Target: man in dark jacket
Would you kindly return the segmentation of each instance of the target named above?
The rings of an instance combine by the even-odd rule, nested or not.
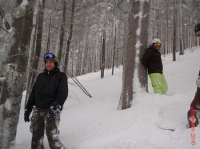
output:
[[[53,149],[65,149],[64,145],[60,142],[59,138],[59,134],[58,125],[60,121],[60,113],[63,107],[63,105],[68,95],[68,83],[66,74],[60,71],[58,67],[58,59],[54,54],[50,53],[46,53],[44,56],[45,67],[44,72],[39,74],[37,78],[29,98],[25,108],[24,118],[25,122],[29,122],[29,117],[33,109],[33,113],[31,119],[31,124],[32,140],[31,149],[44,149],[43,143],[44,135],[44,131],[46,128],[46,133],[50,148]]]
[[[190,105],[190,110],[189,110],[187,115],[188,121],[187,127],[192,128],[190,127],[195,127],[199,124],[200,116],[200,72],[199,70],[199,75],[196,81],[197,89],[193,100],[191,104]],[[200,23],[196,25],[194,31],[196,36],[199,37],[200,37]]]
[[[161,54],[159,50],[160,50],[161,44],[160,40],[158,39],[153,39],[151,46],[148,48],[143,57],[142,60],[143,65],[148,69],[148,72],[149,76],[151,79],[152,86],[154,90],[154,93],[165,94],[167,93],[168,87],[167,83],[163,74],[163,67],[161,58]]]

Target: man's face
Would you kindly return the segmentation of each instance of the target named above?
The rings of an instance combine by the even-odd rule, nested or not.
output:
[[[160,49],[161,45],[160,43],[154,43],[154,48],[158,50]]]
[[[45,65],[46,69],[49,71],[53,70],[55,67],[54,61],[50,59],[47,59]]]

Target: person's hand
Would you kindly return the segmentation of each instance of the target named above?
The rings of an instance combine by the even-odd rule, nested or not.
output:
[[[46,116],[46,120],[49,122],[54,122],[56,119],[57,114],[59,114],[61,112],[62,108],[58,103],[54,102],[50,107],[48,115]]]
[[[26,109],[25,110],[24,117],[24,121],[27,122],[29,122],[30,121],[29,117],[31,113],[32,112]]]
[[[199,89],[200,87],[200,77],[199,75],[196,81],[196,84]]]

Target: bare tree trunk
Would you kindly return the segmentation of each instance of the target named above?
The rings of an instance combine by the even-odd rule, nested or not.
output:
[[[29,94],[30,95],[31,90],[30,86],[32,85],[30,85],[32,78],[33,73],[32,72],[33,65],[35,54],[36,37],[36,36],[38,28],[39,15],[37,15],[36,18],[36,23],[35,30],[33,34],[33,38],[32,36],[33,40],[32,45],[31,45],[29,53],[28,65],[27,74],[27,79],[26,83],[27,89],[25,100],[25,105],[28,99]]]
[[[97,64],[98,59],[97,61],[98,56],[98,52],[96,51],[98,51],[99,39],[98,35],[97,34],[96,40],[95,53],[94,60],[95,58],[94,65],[94,72],[96,72],[98,68],[96,67],[98,67]]]
[[[14,15],[13,26],[13,30],[14,32],[12,41],[16,41],[11,45],[9,55],[7,59],[4,64],[5,64],[5,73],[3,79],[3,89],[1,94],[0,105],[0,132],[0,149],[9,149],[14,144],[16,133],[19,116],[21,102],[23,89],[23,85],[26,80],[26,71],[28,59],[27,55],[31,36],[33,17],[34,0],[29,0],[28,5],[24,6],[20,6],[21,2],[17,3],[18,7],[18,11]],[[26,12],[22,15],[17,15],[20,11]]]
[[[66,17],[66,0],[63,0],[63,10],[62,17],[62,21],[60,29],[60,35],[59,40],[60,38],[59,42],[59,45],[58,58],[61,63],[61,57],[62,59],[61,55],[62,55],[63,44],[65,32]]]
[[[47,45],[46,53],[48,53],[50,49],[51,41],[50,42],[51,38],[51,15],[50,17],[49,30],[48,32]]]
[[[138,56],[141,61],[143,55],[144,55],[145,52],[148,47],[148,32],[149,18],[149,14],[148,14],[150,10],[149,11],[150,7],[150,4],[146,2],[146,3],[143,4],[143,9],[144,13],[143,11],[145,17],[141,20],[141,34],[139,38],[140,38],[141,46],[140,44],[139,50],[140,52]],[[147,69],[143,66],[141,62],[139,62],[138,65],[138,70],[139,76],[138,74],[140,84],[142,88],[144,88],[147,92],[148,90],[148,82]]]
[[[136,90],[136,88],[134,88],[134,84],[138,86],[139,85],[141,85],[141,87],[145,87],[146,86],[146,82],[147,74],[144,68],[144,67],[139,64],[140,63],[139,58],[140,58],[140,54],[143,54],[147,44],[148,30],[148,25],[149,2],[145,1],[131,1],[131,8],[129,16],[129,32],[127,42],[127,46],[125,51],[124,62],[123,74],[122,89],[121,95],[118,107],[118,109],[126,109],[131,107],[131,104],[133,99],[133,95]],[[139,75],[141,75],[141,73],[143,77],[140,78]],[[141,13],[141,15],[137,15],[137,14]],[[142,67],[143,68],[138,68],[138,67]],[[142,51],[141,53],[139,52]],[[140,83],[143,82],[142,84]]]
[[[176,49],[177,45],[176,47],[177,36],[175,35],[177,35],[176,30],[176,25],[177,27],[176,20],[177,22],[176,17],[177,19],[176,15],[176,11],[177,13],[176,8],[176,0],[174,0],[174,14],[173,18],[174,16],[173,22],[174,26],[173,27],[173,61],[176,61]]]
[[[64,64],[65,64],[64,67],[64,72],[68,71],[67,70],[69,58],[70,45],[71,43],[73,29],[74,17],[74,12],[75,4],[75,0],[73,0],[72,3],[71,18],[70,27],[69,36],[67,41],[67,45],[65,57]]]
[[[76,68],[76,76],[82,75],[81,74],[81,63],[82,59],[81,61],[81,54],[82,56],[80,49],[81,48],[80,44],[80,40],[78,40],[78,49],[77,47],[78,51],[75,53],[77,53],[78,61],[77,59]]]
[[[182,0],[180,0],[180,5],[179,3],[180,8],[179,15],[180,13],[179,17],[180,15],[180,28],[179,26],[180,30],[180,55],[184,55],[183,42],[183,24],[182,11]]]
[[[112,75],[114,75],[114,70],[115,62],[115,58],[116,44],[116,24],[114,22],[115,26],[115,27],[114,31],[115,29],[114,34],[114,45],[113,52],[112,65]]]
[[[37,70],[38,68],[40,55],[42,46],[41,43],[42,45],[42,41],[43,25],[44,10],[45,6],[45,0],[42,0],[42,7],[40,3],[39,5],[38,17],[37,32],[36,43],[36,47],[33,63],[33,67],[31,72],[30,73],[31,79],[30,83],[28,87],[29,88],[29,92],[27,92],[26,96],[29,97],[31,89],[32,89],[37,75]]]
[[[1,9],[1,4],[0,6],[0,15],[3,21],[4,19],[4,22],[3,23],[5,27],[4,31],[5,30],[6,31],[10,29],[11,27],[7,20],[5,16],[5,14],[2,8]]]
[[[81,67],[82,65],[81,69],[82,67],[81,71],[81,74],[85,74],[86,65],[87,57],[87,43],[88,37],[87,39],[88,33],[88,28],[87,27],[88,19],[86,16],[85,23],[86,21],[85,25],[84,34],[83,42],[83,46],[82,50],[83,48],[82,56]]]
[[[106,37],[105,24],[104,25],[103,33],[102,42],[102,47],[101,60],[101,78],[104,78],[104,74],[105,64],[105,54],[106,46],[105,48]]]
[[[170,47],[169,44],[169,1],[167,1],[167,44],[165,45],[167,45],[166,49],[168,49],[164,52],[167,52],[167,55]]]

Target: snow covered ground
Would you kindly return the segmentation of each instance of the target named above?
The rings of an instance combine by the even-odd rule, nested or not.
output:
[[[111,74],[111,70],[105,70],[105,78],[101,79],[100,76],[100,72],[92,73],[78,77],[78,79],[89,92],[92,96],[92,98],[87,97],[70,79],[69,82],[69,96],[65,104],[61,117],[60,129],[62,141],[68,149],[200,149],[200,126],[195,128],[194,132],[197,136],[193,139],[196,141],[196,145],[191,145],[191,137],[192,129],[186,129],[187,119],[186,115],[196,90],[196,80],[200,67],[200,47],[185,51],[185,55],[181,56],[177,55],[177,61],[173,62],[171,54],[165,57],[162,57],[164,66],[164,74],[169,86],[168,95],[161,95],[153,94],[152,86],[149,86],[150,93],[142,92],[138,93],[134,99],[132,105],[132,107],[126,110],[117,110],[118,103],[120,98],[122,79],[122,67],[115,69],[115,73],[113,77]],[[24,97],[20,114],[20,118],[17,131],[16,144],[13,149],[30,149],[31,139],[31,134],[29,130],[30,123],[25,123],[23,119],[24,109]],[[175,131],[163,130],[158,127],[164,127],[175,128]],[[46,136],[45,137],[45,149],[49,149],[49,148]]]

